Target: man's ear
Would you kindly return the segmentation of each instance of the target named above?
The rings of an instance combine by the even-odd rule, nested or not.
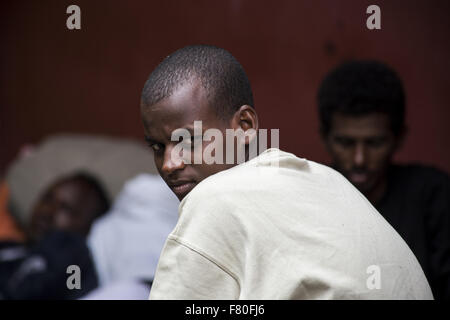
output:
[[[250,129],[258,130],[259,126],[257,114],[254,108],[248,105],[244,105],[239,108],[239,109],[236,113],[236,114],[239,118],[239,126],[244,132]]]
[[[232,124],[232,129],[236,130],[240,129],[247,133],[250,133],[247,131],[252,129],[255,131],[255,135],[249,138],[253,139],[256,135],[259,128],[258,116],[254,108],[248,105],[242,105],[235,113],[233,117]],[[246,140],[245,144],[249,144],[248,138]]]

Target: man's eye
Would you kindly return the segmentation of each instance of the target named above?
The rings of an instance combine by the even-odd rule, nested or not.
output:
[[[60,205],[61,210],[59,211],[69,216],[76,216],[76,210],[71,205],[63,203],[63,204]]]
[[[383,138],[379,138],[375,139],[371,139],[366,142],[369,147],[373,147],[377,148],[382,146],[384,144],[386,140]]]
[[[335,138],[335,142],[340,145],[344,147],[352,147],[354,144],[354,140],[346,138],[338,137],[339,138]]]
[[[159,151],[163,148],[162,147],[160,144],[156,143],[153,144],[149,146],[154,150],[152,151]]]

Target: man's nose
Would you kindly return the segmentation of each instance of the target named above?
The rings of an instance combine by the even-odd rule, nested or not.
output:
[[[172,174],[173,172],[177,170],[181,170],[185,168],[185,164],[181,155],[177,154],[175,153],[177,152],[172,152],[173,148],[166,147],[164,157],[163,164],[161,170],[168,175]]]
[[[62,230],[70,229],[72,222],[69,215],[64,210],[58,209],[58,211],[54,214],[53,223],[56,228]]]
[[[357,144],[356,147],[354,155],[354,164],[357,166],[362,166],[365,164],[366,160],[366,152],[365,148],[363,144]]]

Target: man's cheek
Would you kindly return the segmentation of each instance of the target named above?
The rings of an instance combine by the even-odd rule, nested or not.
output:
[[[154,156],[154,163],[157,169],[161,176],[161,171],[163,164],[163,160],[162,158],[158,156]]]
[[[379,149],[381,150],[376,150],[372,152],[369,158],[369,164],[371,169],[375,171],[381,171],[386,167],[388,162],[389,162],[389,149]]]
[[[353,165],[352,156],[351,152],[350,152],[339,147],[336,147],[333,153],[334,160],[340,169],[341,170],[346,171],[351,169]]]

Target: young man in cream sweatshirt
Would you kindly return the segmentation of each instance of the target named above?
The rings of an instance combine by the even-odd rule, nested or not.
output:
[[[185,47],[168,56],[151,74],[142,91],[141,112],[147,141],[154,153],[155,163],[161,176],[180,200],[179,219],[176,226],[169,236],[162,251],[149,299],[433,299],[430,288],[417,260],[403,240],[359,191],[339,173],[330,168],[273,148],[254,154],[252,146],[258,137],[258,118],[254,107],[251,87],[243,68],[227,50],[211,46],[200,45]],[[249,134],[233,137],[236,147],[226,148],[227,130],[240,131]],[[246,161],[242,163],[238,150],[240,146],[244,146]],[[277,105],[273,112],[288,112]]]

